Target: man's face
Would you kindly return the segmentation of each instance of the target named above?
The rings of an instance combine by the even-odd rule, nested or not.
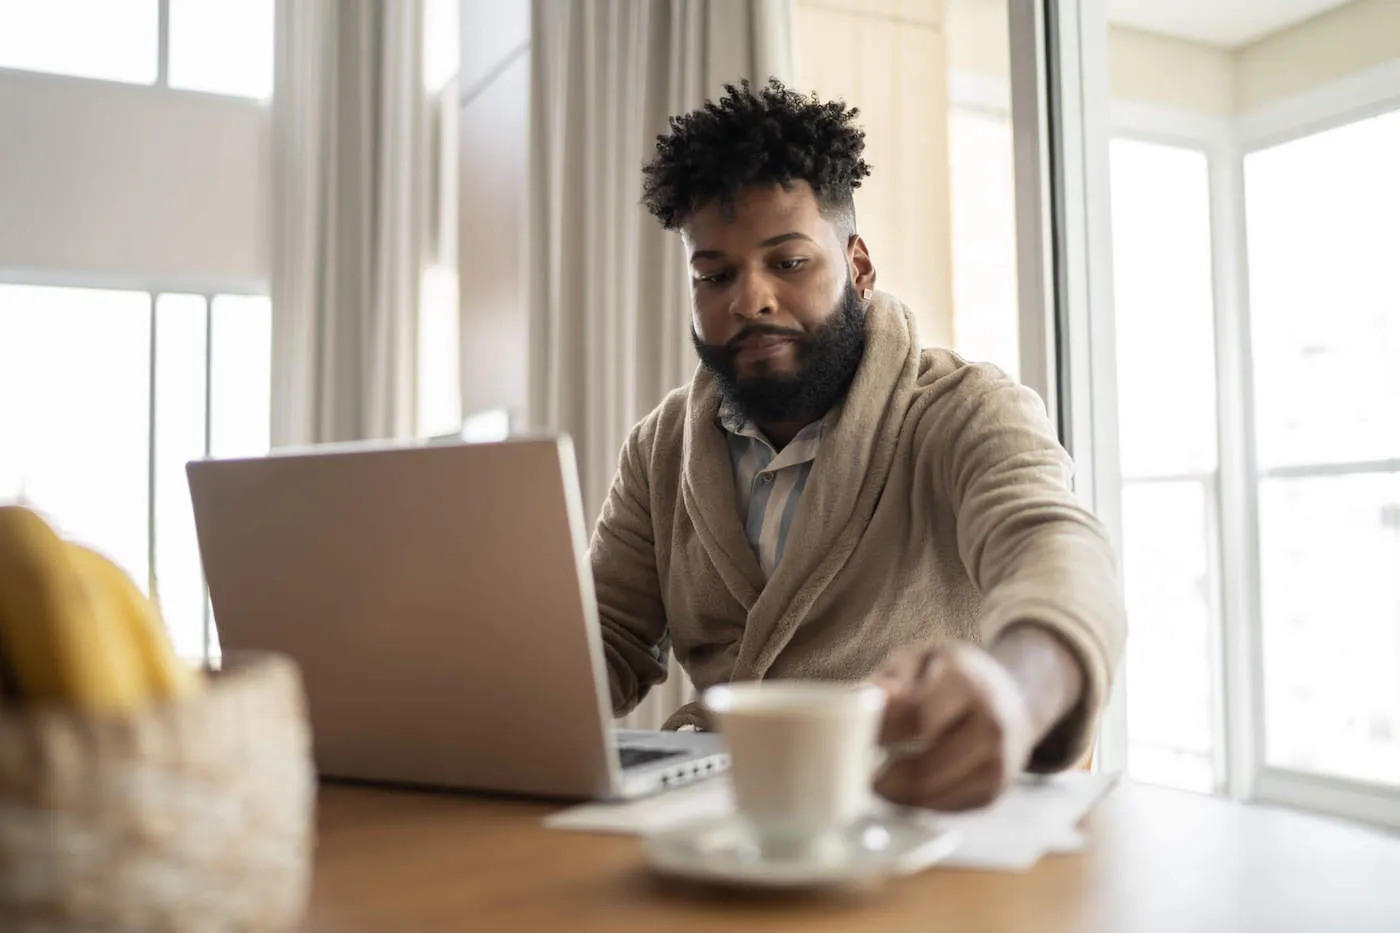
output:
[[[699,357],[718,376],[725,391],[757,420],[784,420],[819,416],[824,410],[807,409],[834,403],[854,372],[864,343],[860,292],[874,285],[875,274],[863,242],[823,214],[808,183],[797,181],[789,191],[779,186],[745,189],[736,199],[731,213],[713,203],[696,212],[682,231],[691,262],[694,336]]]

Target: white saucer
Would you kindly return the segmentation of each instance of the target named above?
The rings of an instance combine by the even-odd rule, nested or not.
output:
[[[903,818],[893,811],[867,816],[839,835],[833,847],[822,853],[780,858],[764,852],[747,825],[733,815],[695,823],[646,838],[645,851],[649,866],[663,874],[699,882],[749,887],[784,889],[845,885],[917,873],[950,855],[962,839],[958,832],[937,827],[929,821]]]

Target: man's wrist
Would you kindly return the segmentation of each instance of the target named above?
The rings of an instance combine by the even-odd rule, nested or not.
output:
[[[1081,663],[1064,640],[1047,627],[1031,622],[1020,622],[1004,628],[990,648],[990,654],[1005,668],[1022,691],[1038,743],[1078,705],[1085,689],[1085,675]]]

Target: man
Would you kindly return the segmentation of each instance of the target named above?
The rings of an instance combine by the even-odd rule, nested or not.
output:
[[[1124,619],[1113,553],[1103,531],[1071,493],[1071,462],[1057,441],[1039,398],[990,366],[969,364],[947,350],[921,350],[909,311],[895,298],[875,291],[877,268],[855,225],[852,192],[869,172],[855,109],[798,95],[772,80],[765,89],[730,86],[721,101],[672,120],[645,172],[645,204],[666,228],[679,230],[692,268],[693,339],[702,364],[689,385],[673,393],[631,433],[590,547],[615,713],[627,713],[664,674],[670,648],[698,686],[763,678],[877,679],[890,694],[881,739],[914,749],[884,769],[876,789],[896,802],[950,810],[987,804],[1021,771],[1069,768],[1086,756],[1123,638]],[[692,703],[670,718],[668,727],[706,726],[703,712]]]

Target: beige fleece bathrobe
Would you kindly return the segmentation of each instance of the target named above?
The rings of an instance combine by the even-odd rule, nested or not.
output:
[[[1037,622],[1061,637],[1083,664],[1085,699],[1037,748],[1031,767],[1049,771],[1072,765],[1087,753],[1126,632],[1114,554],[1102,528],[1071,492],[1072,463],[1056,439],[1040,398],[989,365],[967,363],[947,350],[920,350],[911,313],[895,298],[878,292],[866,314],[867,348],[849,392],[821,444],[778,566],[767,582],[743,530],[727,443],[716,419],[720,398],[717,383],[703,368],[636,427],[622,450],[620,467],[594,533],[590,549],[615,713],[625,714],[665,677],[668,646],[700,689],[722,682],[770,678],[862,679],[871,675],[891,650],[909,644],[959,639],[987,645],[1012,622]],[[672,716],[667,727],[707,723],[693,703]]]

